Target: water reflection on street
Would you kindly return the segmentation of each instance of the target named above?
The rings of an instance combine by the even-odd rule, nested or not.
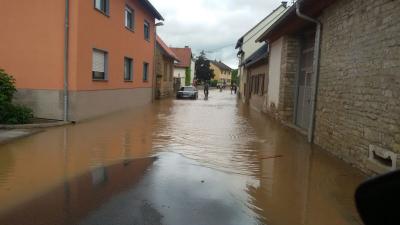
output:
[[[209,224],[258,224],[279,225],[296,224],[313,225],[360,224],[353,201],[353,194],[356,187],[364,178],[358,171],[314,146],[309,145],[301,135],[238,103],[235,96],[227,92],[211,92],[208,100],[188,101],[164,100],[143,108],[119,113],[71,126],[51,129],[33,136],[0,146],[0,225],[72,224],[93,225],[110,224],[162,224],[166,225]]]

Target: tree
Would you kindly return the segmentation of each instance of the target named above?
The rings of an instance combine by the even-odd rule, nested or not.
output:
[[[198,80],[205,81],[209,81],[215,77],[214,70],[211,69],[210,64],[210,60],[207,59],[204,51],[202,51],[196,61],[195,65],[196,79]]]
[[[190,85],[191,81],[191,70],[190,68],[186,68],[185,73],[185,84],[186,86],[190,86],[191,84]]]
[[[231,79],[232,83],[238,84],[238,69],[234,69],[232,72]]]

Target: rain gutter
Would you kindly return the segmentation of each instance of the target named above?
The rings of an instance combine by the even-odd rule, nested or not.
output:
[[[69,46],[69,17],[70,7],[69,0],[65,0],[65,19],[64,46],[64,87],[63,94],[64,100],[63,104],[64,108],[63,113],[63,120],[67,122],[68,121],[68,117],[69,103],[68,105],[69,97],[69,85],[68,81],[69,73],[68,67],[69,63],[69,52],[68,54]]]
[[[322,23],[318,20],[310,17],[301,13],[300,10],[300,4],[301,0],[300,0],[296,2],[296,13],[298,17],[308,21],[316,24],[316,30],[314,52],[314,58],[313,67],[314,75],[312,78],[312,84],[311,107],[311,113],[310,117],[311,117],[309,125],[308,134],[308,139],[309,143],[313,143],[314,141],[315,121],[317,97],[319,77],[320,58],[321,44],[321,39]]]

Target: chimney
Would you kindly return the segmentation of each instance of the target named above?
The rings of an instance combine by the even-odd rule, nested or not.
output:
[[[287,6],[288,2],[286,1],[282,1],[281,3],[283,7],[287,8]]]

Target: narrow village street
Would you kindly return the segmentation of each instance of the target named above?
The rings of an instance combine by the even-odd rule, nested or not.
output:
[[[0,225],[7,225],[48,225],[96,225],[100,224],[129,225],[135,224],[168,225],[243,225],[250,224],[285,225],[349,225],[362,224],[355,209],[353,197],[356,188],[365,178],[357,170],[326,152],[310,145],[302,135],[283,126],[262,114],[243,106],[229,90],[223,92],[211,91],[207,102],[201,92],[197,101],[169,99],[131,111],[125,111],[74,125],[49,129],[44,132],[0,146]]]

